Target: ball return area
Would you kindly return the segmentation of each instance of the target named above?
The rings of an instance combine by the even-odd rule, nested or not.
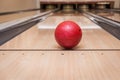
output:
[[[47,12],[42,12],[41,10],[38,12],[34,11],[33,15],[25,18],[19,19],[18,18],[20,16],[25,17],[25,15],[31,14],[31,12],[25,13],[23,12],[16,15],[15,14],[7,15],[2,15],[0,19],[2,19],[2,17],[7,19],[11,17],[17,17],[17,20],[1,20],[0,29],[0,79],[3,80],[11,80],[9,79],[18,80],[32,80],[34,79],[39,80],[37,79],[44,80],[80,80],[101,80],[105,79],[114,80],[118,80],[120,75],[120,68],[119,70],[120,65],[119,60],[120,62],[120,35],[120,26],[119,19],[115,18],[118,13],[107,14],[110,12],[104,11],[100,13],[102,14],[99,14],[99,10],[89,11],[84,11],[78,10],[74,12],[75,14],[71,13],[67,13],[59,9],[54,9],[56,10],[47,10]],[[79,45],[72,50],[65,50],[59,46],[57,44],[54,38],[54,34],[55,25],[64,20],[70,20],[74,21],[80,25],[82,29],[83,32],[83,36],[81,41]],[[100,28],[84,28],[84,26],[90,27],[92,26],[96,26]],[[50,26],[54,26],[54,28],[48,29],[50,28],[43,28],[47,26],[50,27]],[[39,24],[40,29],[39,27],[35,24]]]

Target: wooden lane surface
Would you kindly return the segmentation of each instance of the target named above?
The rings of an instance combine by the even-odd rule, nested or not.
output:
[[[60,50],[62,49],[56,42],[54,38],[54,29],[40,29],[39,30],[37,26],[34,26],[6,43],[4,45],[0,46],[0,80],[119,80],[120,72],[120,62],[119,64],[120,58],[120,41],[102,29],[83,29],[83,35],[82,39],[80,43],[75,49],[90,49],[94,49],[93,51],[72,51],[74,50],[69,51],[65,50],[59,51],[47,51],[47,49],[52,50]],[[18,51],[7,51],[9,49],[13,49],[11,50],[18,49],[22,49]],[[45,50],[43,51],[32,51],[32,49],[36,49]],[[31,51],[21,51],[21,50],[25,50],[23,49],[31,49]],[[107,52],[103,50],[108,49]],[[117,50],[111,51],[114,49],[119,49]],[[6,51],[2,51],[2,49],[6,50]],[[99,51],[95,50],[95,49],[99,49]]]
[[[95,11],[92,10],[91,12],[98,15],[111,19],[116,21],[120,22],[120,14],[118,13],[114,13],[110,12],[112,13],[105,11],[97,11],[99,12]]]
[[[30,12],[22,12],[14,14],[7,15],[3,15],[1,16],[0,14],[0,23],[7,22],[8,21],[15,20],[21,18],[29,17],[34,15],[38,13],[38,11],[34,11]],[[39,10],[39,12],[40,12],[40,11]]]
[[[76,22],[81,28],[86,29],[86,28],[89,29],[87,28],[91,29],[95,28],[99,29],[100,27],[99,26],[95,24],[87,18],[84,16],[83,15],[83,14],[76,12],[66,14],[68,13],[64,14],[61,13],[63,12],[57,12],[59,13],[52,14],[54,15],[49,17],[44,21],[42,22],[37,25],[39,28],[40,29],[47,29],[45,28],[50,29],[55,29],[58,24],[64,21],[70,21],[68,20]]]
[[[54,49],[59,50],[63,49],[56,43],[54,36],[54,29],[39,29],[35,26],[30,29],[24,32],[18,36],[11,40],[1,46],[0,45],[0,49],[44,49],[42,50],[50,49]],[[75,49],[120,49],[120,41],[102,29],[84,29],[82,30],[83,34],[82,39],[80,43]]]
[[[119,80],[120,78],[120,51],[80,51],[58,51],[43,51],[32,51],[28,52],[20,51],[8,51],[4,52],[0,52],[0,80]]]
[[[120,14],[115,14],[112,16],[108,16],[107,18],[120,22]]]

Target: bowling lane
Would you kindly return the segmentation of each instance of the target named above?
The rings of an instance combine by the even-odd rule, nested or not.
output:
[[[102,16],[113,20],[116,21],[120,22],[120,14],[118,13],[108,11],[102,10],[98,10],[94,11],[89,11],[100,16]]]
[[[120,22],[120,14],[114,13],[113,12],[113,16],[107,16],[107,18]],[[104,17],[106,17],[105,15]]]
[[[34,50],[34,49],[41,50],[59,50],[63,49],[56,43],[54,36],[54,29],[38,29],[36,25],[35,27],[34,27],[30,29],[9,41],[1,46],[0,45],[0,50],[17,49],[23,50],[27,49]],[[93,50],[100,49],[98,50],[104,49],[102,50],[106,49],[111,50],[116,49],[120,49],[120,41],[107,32],[101,29],[83,29],[82,32],[83,32],[83,36],[81,41],[76,48],[73,49],[78,50]]]
[[[98,26],[90,21],[90,20],[80,14],[78,14],[79,16],[71,14],[64,14],[64,16],[60,15],[51,16],[41,23],[31,28],[19,35],[14,38],[1,46],[0,47],[0,80],[34,80],[32,79],[41,80],[91,80],[119,80],[120,68],[120,62],[119,64],[120,58],[120,41]],[[76,50],[61,50],[64,49],[60,47],[56,42],[54,38],[54,32],[56,25],[65,20],[72,20],[79,24],[81,26],[83,34],[82,40],[81,41],[79,45],[74,48]],[[92,26],[94,28],[89,28]],[[43,28],[41,27],[46,27],[47,28]]]
[[[58,24],[62,22],[67,20],[74,21],[79,25],[80,25],[82,29],[99,29],[100,27],[99,26],[95,24],[87,18],[81,14],[77,12],[70,13],[62,14],[64,12],[60,12],[56,13],[52,16],[51,16],[45,20],[45,21],[40,23],[37,25],[39,29],[47,29],[45,28],[50,29],[55,29]]]
[[[27,18],[40,13],[40,11],[31,11],[29,12],[20,12],[13,14],[4,15],[0,15],[0,23],[2,23],[14,20],[19,20],[21,18]]]
[[[31,50],[35,49],[40,50],[59,50],[63,49],[56,43],[54,36],[54,32],[56,25],[57,25],[61,22],[65,20],[70,20],[74,21],[80,25],[82,29],[83,35],[82,39],[79,45],[74,48],[74,49],[79,50],[94,50],[99,49],[99,50],[103,49],[111,50],[116,49],[120,49],[120,41],[104,30],[102,29],[98,26],[85,17],[81,14],[78,15],[80,16],[76,16],[73,14],[63,14],[63,17],[62,15],[57,16],[57,15],[49,17],[44,21],[35,26],[19,35],[13,39],[9,41],[1,46],[0,45],[0,49],[18,49],[23,50],[27,49]]]
[[[0,80],[40,80],[80,80],[109,80],[119,80],[120,72],[120,62],[119,64],[120,58],[120,51],[80,51],[50,51],[28,51],[7,51],[5,52],[1,52],[0,55]]]

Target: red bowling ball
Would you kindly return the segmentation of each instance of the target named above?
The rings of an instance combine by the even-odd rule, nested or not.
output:
[[[76,46],[77,46],[80,41],[82,37],[82,31],[79,25],[72,21],[65,21],[61,23],[60,23],[55,30],[55,38],[58,44],[62,47],[66,49],[71,49]]]

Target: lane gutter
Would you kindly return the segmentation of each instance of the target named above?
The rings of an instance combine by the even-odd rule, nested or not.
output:
[[[25,19],[20,19],[17,21],[13,21],[7,22],[0,24],[0,47],[2,45],[13,38],[25,31],[38,23],[45,20],[45,19],[50,16],[55,12],[59,10],[57,9],[53,9],[55,10],[52,10],[45,12],[41,14],[41,13],[37,15],[35,15],[29,18]]]
[[[93,22],[98,25],[105,30],[111,34],[115,37],[120,40],[120,22],[115,21],[101,16],[99,16],[95,14],[88,12],[83,12],[84,17],[85,16]]]

